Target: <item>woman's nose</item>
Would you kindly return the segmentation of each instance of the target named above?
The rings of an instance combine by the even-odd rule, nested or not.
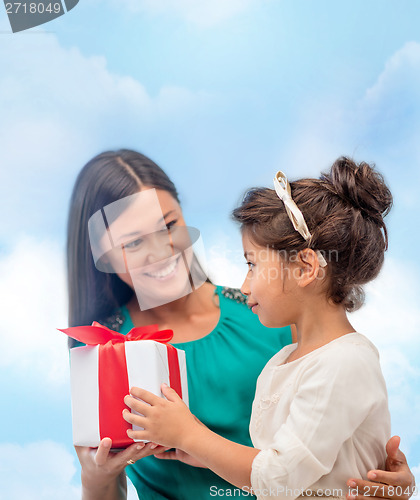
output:
[[[175,250],[171,239],[169,234],[162,235],[160,232],[156,232],[156,233],[149,235],[147,249],[146,264],[150,264],[156,262],[169,258],[175,254]]]

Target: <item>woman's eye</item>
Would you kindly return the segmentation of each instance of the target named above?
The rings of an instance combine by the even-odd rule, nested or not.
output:
[[[166,225],[167,230],[169,230],[179,221],[175,220],[171,220],[173,221],[168,222]]]
[[[129,249],[134,249],[138,247],[142,242],[143,240],[140,238],[137,239],[132,241],[132,242],[125,244],[124,243],[124,248]]]
[[[249,270],[252,270],[255,265],[254,263],[248,261],[247,263],[246,261],[246,265],[247,265]]]

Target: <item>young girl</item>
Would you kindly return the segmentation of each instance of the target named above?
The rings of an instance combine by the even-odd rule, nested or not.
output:
[[[124,410],[124,419],[145,429],[127,432],[131,438],[148,440],[184,451],[232,484],[261,498],[312,496],[344,497],[348,492],[346,481],[349,474],[362,478],[370,469],[383,467],[385,460],[384,448],[390,433],[390,421],[385,383],[380,369],[378,352],[371,342],[351,326],[346,313],[358,309],[364,300],[361,286],[375,278],[381,269],[387,244],[387,233],[383,218],[391,209],[392,197],[380,174],[366,163],[357,164],[347,158],[339,158],[328,173],[321,175],[320,179],[303,179],[290,184],[280,171],[275,178],[275,189],[254,189],[247,193],[241,206],[234,210],[233,217],[241,223],[244,251],[249,270],[241,290],[248,298],[248,304],[264,326],[281,327],[294,323],[297,327],[298,343],[283,348],[268,362],[258,379],[250,425],[253,448],[230,441],[214,433],[196,419],[172,389],[163,385],[164,399],[135,387],[125,399],[127,406],[141,415]]]

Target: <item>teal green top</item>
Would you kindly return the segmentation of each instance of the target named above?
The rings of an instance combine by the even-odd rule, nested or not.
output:
[[[250,310],[238,291],[218,286],[215,292],[219,295],[220,317],[214,330],[204,337],[193,341],[173,344],[177,348],[184,350],[186,354],[189,400],[190,411],[212,430],[228,439],[244,445],[252,446],[249,434],[249,424],[257,377],[270,358],[281,349],[292,341],[290,327],[274,329],[264,327]],[[150,455],[125,468],[126,472],[137,490],[140,500],[164,499],[189,500],[205,500],[223,496],[254,498],[249,493],[241,494],[239,490],[216,475],[208,469],[193,467],[175,460],[160,460]],[[123,307],[121,311],[124,320],[119,331],[125,335],[129,332],[133,325],[127,309]]]

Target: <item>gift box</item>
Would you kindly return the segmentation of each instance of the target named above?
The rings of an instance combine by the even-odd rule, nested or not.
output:
[[[123,419],[122,412],[124,408],[128,409],[123,400],[133,386],[142,388],[162,397],[161,384],[165,383],[172,387],[188,406],[188,391],[185,352],[167,343],[172,339],[173,334],[172,330],[159,331],[156,325],[134,328],[126,335],[115,332],[95,322],[92,326],[82,326],[59,330],[87,345],[82,347],[75,347],[70,350],[70,362],[73,438],[73,444],[82,446],[97,447],[103,437],[111,437],[114,448],[124,448],[135,442],[127,436],[126,429],[140,430],[138,426],[133,426]]]

